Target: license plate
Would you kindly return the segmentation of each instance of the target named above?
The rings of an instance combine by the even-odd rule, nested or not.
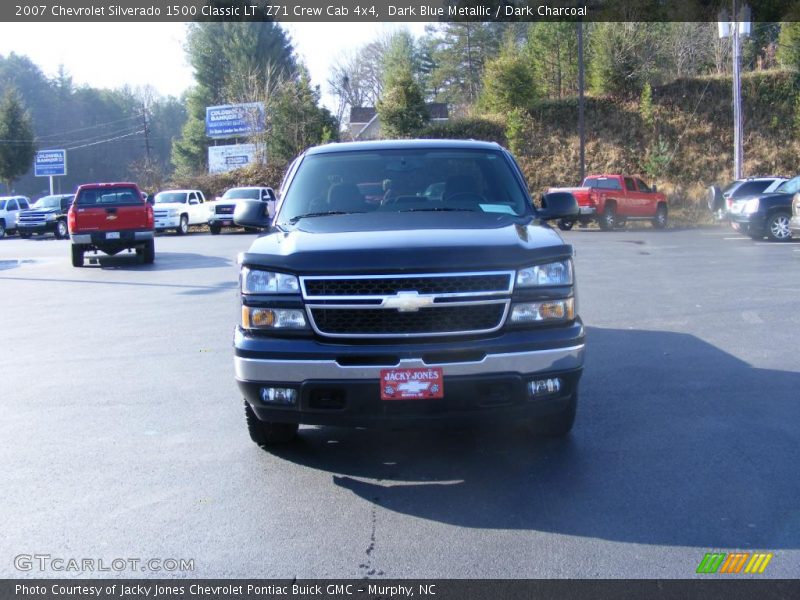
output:
[[[106,235],[106,239],[120,239],[120,232],[107,232]]]
[[[435,368],[389,369],[380,371],[381,385],[381,399],[389,401],[394,400],[421,400],[443,398],[443,368]]]
[[[223,221],[222,224],[224,226],[230,226],[234,223],[232,221],[226,220],[227,221]]]

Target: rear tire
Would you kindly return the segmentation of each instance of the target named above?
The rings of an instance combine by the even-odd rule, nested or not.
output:
[[[83,267],[84,261],[84,250],[76,245],[71,245],[71,261],[73,267]]]
[[[566,408],[560,412],[535,419],[532,424],[534,432],[538,435],[546,437],[563,437],[569,434],[573,427],[576,414],[577,400],[577,391],[575,391]]]
[[[56,225],[55,234],[56,239],[65,239],[69,237],[69,232],[67,222],[62,220],[59,220]]]
[[[185,235],[189,229],[188,218],[185,214],[180,217],[179,225],[175,232],[179,235]]]
[[[217,223],[210,223],[209,226],[210,232],[212,235],[216,235],[220,233],[221,229],[221,225]]]
[[[297,423],[279,423],[263,421],[259,420],[249,403],[245,400],[245,414],[248,432],[252,441],[262,447],[286,444],[295,439],[299,426]]]
[[[568,231],[572,229],[575,225],[575,221],[570,219],[560,219],[558,222],[558,226],[560,230]]]
[[[666,204],[659,204],[657,208],[656,214],[652,222],[654,228],[659,229],[664,229],[667,227],[668,217],[668,210]]]
[[[27,233],[19,232],[19,237],[23,239],[29,239],[33,236],[32,235],[31,233]]]
[[[153,264],[155,257],[155,249],[154,240],[149,240],[146,244],[143,249],[142,256],[144,264]]]
[[[616,225],[617,221],[616,212],[616,208],[614,204],[606,205],[604,212],[601,215],[599,221],[600,228],[605,231],[609,231],[613,230]]]
[[[4,222],[0,221],[0,239],[4,238],[6,234],[6,230]]]
[[[783,211],[777,211],[769,216],[766,225],[766,230],[767,236],[771,241],[782,242],[790,240],[793,236],[790,227],[790,223],[791,217],[790,213]]]

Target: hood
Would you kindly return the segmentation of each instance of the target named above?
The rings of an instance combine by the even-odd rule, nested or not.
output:
[[[61,209],[57,207],[52,207],[50,208],[31,208],[20,211],[20,215],[29,214],[47,214],[60,213]]]
[[[530,220],[499,214],[471,212],[425,212],[391,213],[387,212],[319,217],[303,219],[291,230],[274,232],[257,239],[243,257],[243,264],[268,267],[303,274],[330,273],[359,273],[479,270],[522,267],[547,258],[572,256],[572,247],[565,244],[556,230]]]
[[[189,206],[188,204],[182,203],[175,203],[172,202],[168,203],[157,203],[153,205],[153,210],[164,210],[181,209]]]

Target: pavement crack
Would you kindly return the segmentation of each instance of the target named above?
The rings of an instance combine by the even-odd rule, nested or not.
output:
[[[372,554],[375,549],[376,543],[377,515],[377,509],[381,498],[377,496],[373,498],[373,503],[370,514],[370,530],[369,543],[365,552],[367,559],[359,565],[363,579],[368,579],[375,576],[384,576],[385,572],[374,567],[372,563]]]

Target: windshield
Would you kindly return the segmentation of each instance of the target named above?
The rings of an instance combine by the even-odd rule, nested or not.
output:
[[[334,214],[359,212],[456,211],[470,211],[521,216],[528,211],[528,199],[503,152],[466,149],[419,149],[347,151],[318,154],[305,157],[287,191],[278,219],[278,223],[289,223],[305,215]],[[374,183],[381,181],[382,194],[375,194]]]
[[[39,209],[60,208],[61,204],[61,196],[45,196],[36,201],[32,208]]]
[[[6,206],[6,200],[0,200],[0,210],[4,210]]]
[[[224,199],[250,199],[261,200],[261,192],[259,188],[232,188],[234,189],[227,190],[222,197]]]
[[[187,194],[184,192],[161,192],[155,195],[155,204],[166,203],[186,203],[187,199]]]
[[[619,180],[613,178],[601,177],[591,177],[585,179],[581,187],[587,187],[595,189],[600,189],[621,190],[621,186]]]
[[[777,188],[776,192],[781,193],[789,193],[793,194],[800,191],[800,175],[785,182]]]

